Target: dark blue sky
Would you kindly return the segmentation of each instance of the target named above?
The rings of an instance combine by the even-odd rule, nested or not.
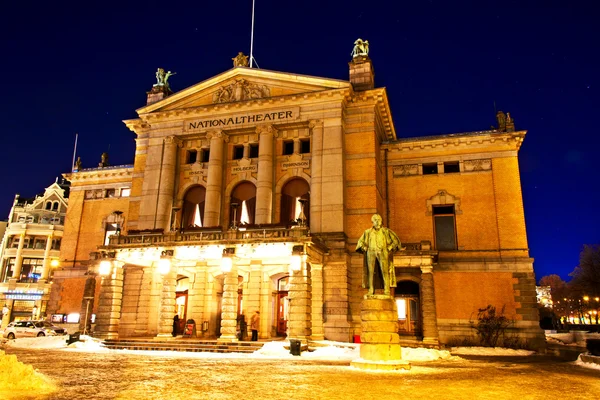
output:
[[[387,87],[398,136],[405,137],[484,130],[495,124],[494,101],[498,109],[511,112],[517,128],[529,130],[519,157],[530,248],[538,278],[554,272],[566,279],[577,263],[582,244],[600,242],[599,231],[597,153],[600,143],[599,96],[600,26],[594,2],[538,1],[373,1],[257,0],[254,54],[260,68],[348,80],[350,54],[355,38],[369,39],[377,86]],[[170,81],[174,91],[182,89],[229,69],[237,51],[250,52],[251,0],[226,1],[162,2],[74,2],[10,2],[2,6],[3,21],[0,27],[2,94],[0,109],[3,156],[0,163],[4,185],[0,197],[0,215],[7,216],[15,193],[32,197],[70,168],[75,132],[79,132],[79,152],[85,168],[95,166],[109,146],[111,165],[133,163],[134,136],[120,120],[136,117],[135,109],[145,105],[145,93],[155,82],[154,74],[158,66],[178,72]]]

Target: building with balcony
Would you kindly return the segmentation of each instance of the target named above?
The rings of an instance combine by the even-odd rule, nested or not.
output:
[[[49,299],[51,269],[58,263],[68,199],[68,185],[55,183],[45,189],[44,193],[32,199],[23,199],[17,194],[10,212],[1,245],[0,296],[4,311],[2,321],[3,326],[14,320],[45,316],[47,303]]]
[[[492,304],[516,321],[511,331],[534,346],[544,342],[538,323],[533,260],[529,257],[517,156],[526,131],[516,131],[510,115],[499,112],[497,129],[415,138],[398,136],[385,89],[375,87],[372,60],[360,55],[349,63],[349,81],[345,81],[238,66],[174,94],[166,86],[154,85],[136,119],[124,121],[137,138],[133,165],[82,169],[64,175],[72,184],[61,254],[61,267],[54,277],[52,313],[96,314],[94,334],[104,338],[172,335],[173,316],[196,321],[198,337],[236,341],[237,320],[260,310],[259,338],[286,336],[300,339],[354,341],[361,333],[360,303],[367,291],[362,286],[363,256],[355,252],[357,241],[375,213],[401,238],[403,249],[394,255],[398,331],[406,342],[435,346],[474,337],[471,325],[479,309]]]

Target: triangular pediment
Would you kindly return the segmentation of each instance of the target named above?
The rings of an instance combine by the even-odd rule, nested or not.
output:
[[[136,110],[139,115],[149,113],[191,108],[210,105],[232,103],[261,99],[340,89],[351,88],[350,82],[346,81],[287,73],[243,67],[237,67],[173,94],[164,99]]]

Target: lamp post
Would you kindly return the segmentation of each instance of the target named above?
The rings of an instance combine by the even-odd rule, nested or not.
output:
[[[37,313],[38,309],[37,305],[34,305],[32,311],[32,320],[35,320],[36,318]]]
[[[85,300],[87,300],[85,317],[83,335],[86,335],[88,324],[89,307],[90,301],[95,297],[84,297]]]

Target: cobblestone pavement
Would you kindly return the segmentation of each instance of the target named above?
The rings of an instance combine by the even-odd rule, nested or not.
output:
[[[114,352],[92,353],[50,350],[14,350],[7,351],[51,378],[61,389],[50,396],[36,396],[35,390],[28,394],[18,393],[9,394],[11,398],[52,399],[234,399],[246,400],[263,399],[338,399],[342,400],[395,399],[545,399],[549,398],[572,399],[598,399],[600,391],[600,371],[583,368],[576,365],[546,356],[514,357],[462,357],[451,361],[413,362],[411,372],[368,372],[350,368],[348,362],[335,362],[265,359],[187,358],[183,355],[165,356],[152,356]]]

